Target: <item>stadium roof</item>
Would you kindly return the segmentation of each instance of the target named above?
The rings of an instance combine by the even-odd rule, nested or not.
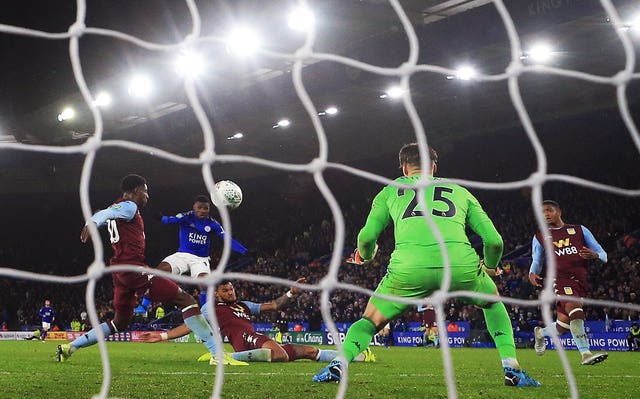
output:
[[[308,163],[318,155],[319,144],[311,121],[292,84],[292,60],[259,54],[249,58],[236,58],[221,41],[205,41],[195,47],[205,55],[206,73],[197,80],[198,94],[214,132],[216,153],[248,155],[281,162]],[[114,97],[110,107],[102,109],[105,140],[128,140],[197,159],[203,148],[202,132],[172,62],[180,50],[153,51],[113,37],[86,33],[80,38],[80,54],[84,77],[93,93],[106,89]],[[57,40],[1,32],[0,40],[3,56],[0,108],[0,141],[67,146],[83,142],[95,132],[94,120],[78,89],[69,60],[69,39]],[[378,162],[393,160],[400,145],[414,139],[414,132],[402,103],[382,96],[399,78],[374,74],[345,64],[312,58],[305,61],[302,81],[318,111],[334,105],[340,112],[320,117],[327,135],[330,161],[375,167]],[[411,97],[423,122],[429,141],[445,152],[462,151],[460,139],[508,131],[519,138],[503,151],[523,151],[523,158],[531,160],[533,151],[509,96],[507,80],[487,81],[463,81],[445,73],[417,72],[411,78]],[[504,24],[494,4],[490,0],[400,1],[415,30],[420,44],[419,63],[454,69],[466,64],[489,76],[504,73],[511,60],[510,44]],[[505,0],[524,49],[543,39],[556,48],[550,66],[607,77],[615,76],[627,63],[622,43],[598,0],[551,2],[543,0]],[[390,69],[401,66],[409,58],[409,44],[400,19],[387,0],[326,0],[307,2],[317,18],[314,52],[335,54]],[[568,143],[585,135],[603,139],[602,125],[622,125],[620,120],[593,122],[593,131],[560,131],[566,118],[598,119],[598,114],[616,117],[616,87],[568,77],[528,72],[520,76],[519,83],[525,105],[535,126],[546,126],[544,135],[563,135]],[[86,26],[120,31],[156,44],[180,43],[192,29],[186,2],[135,2],[110,0],[88,2]],[[297,1],[236,0],[232,1],[196,2],[202,24],[202,36],[223,37],[232,26],[243,24],[259,31],[267,50],[291,54],[304,43],[305,35],[292,32],[285,23],[285,14]],[[83,155],[55,155],[0,149],[0,182],[5,192],[76,187]],[[100,150],[95,164],[95,184],[113,186],[113,180],[133,170],[177,185],[187,179],[200,179],[198,167],[175,165],[138,152],[109,148]],[[13,1],[0,16],[0,23],[54,33],[67,32],[75,18],[75,2],[68,1],[54,9],[31,10],[29,2]],[[126,82],[132,73],[146,71],[155,87],[148,101],[133,101],[126,93]],[[266,168],[236,164],[214,165],[214,177],[240,179],[273,171]],[[615,1],[616,9],[627,25],[640,9],[634,1]],[[637,116],[639,97],[637,79],[628,86],[626,98]],[[628,133],[624,130],[608,137],[626,148],[634,148]],[[68,105],[76,110],[76,118],[61,122],[55,118]],[[289,128],[274,128],[283,117],[291,121]],[[640,37],[630,32],[636,54]],[[228,139],[238,132],[244,133],[242,139]]]

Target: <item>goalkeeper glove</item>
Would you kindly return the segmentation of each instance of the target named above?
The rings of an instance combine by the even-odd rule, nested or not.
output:
[[[505,272],[504,271],[499,265],[494,268],[490,268],[485,265],[484,260],[480,260],[480,265],[485,272],[491,277],[496,277],[501,275]]]
[[[364,265],[371,262],[374,259],[378,249],[378,245],[376,244],[372,255],[370,259],[366,259],[362,258],[358,249],[356,248],[352,254],[345,260],[348,263],[359,265]]]

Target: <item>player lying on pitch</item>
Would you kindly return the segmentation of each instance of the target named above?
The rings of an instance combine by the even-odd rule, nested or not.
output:
[[[215,297],[215,310],[220,329],[222,335],[228,337],[229,341],[236,352],[231,354],[232,358],[239,361],[268,362],[284,362],[305,359],[327,362],[335,358],[339,353],[334,350],[322,350],[313,346],[294,344],[288,344],[280,345],[266,335],[255,331],[249,315],[278,310],[303,290],[292,286],[289,291],[272,301],[260,304],[248,301],[239,301],[232,283],[227,280],[223,280],[216,286]],[[145,332],[139,337],[142,341],[152,343],[177,338],[188,334],[191,330],[183,324],[167,332]],[[368,347],[353,360],[355,361],[375,362],[375,356]],[[296,283],[306,283],[306,278],[299,278]],[[202,308],[203,312],[208,319],[206,304]]]

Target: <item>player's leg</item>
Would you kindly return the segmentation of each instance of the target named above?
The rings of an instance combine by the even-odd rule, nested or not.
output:
[[[591,352],[589,343],[584,326],[584,319],[585,315],[580,302],[566,302],[564,305],[564,310],[566,314],[562,314],[563,318],[568,316],[569,322],[569,329],[579,352],[581,355],[581,365],[592,365],[600,363],[607,359],[608,355],[607,353],[598,353],[594,354]],[[560,320],[560,315],[559,313],[558,320]]]
[[[343,364],[339,359],[335,359],[313,376],[313,382],[325,382],[340,381],[342,370],[362,352],[368,348],[374,335],[383,328],[389,321],[405,312],[410,306],[406,304],[391,301],[377,297],[372,297],[368,302],[363,316],[348,329],[343,345],[347,363]],[[411,275],[387,273],[374,292],[381,294],[408,297],[423,297],[430,294],[421,283],[423,279],[414,271]]]
[[[192,277],[201,278],[207,277],[210,273],[210,259],[207,257],[200,257],[194,256],[194,258],[189,264],[189,269]],[[199,303],[201,306],[205,304],[207,300],[207,287],[202,285],[198,287],[200,290]]]
[[[156,268],[157,269],[162,271],[169,272],[175,274],[181,274],[176,266],[176,273],[170,262],[172,258],[175,254],[173,254],[164,259]],[[145,295],[142,300],[140,305],[134,309],[134,313],[139,315],[143,315],[147,313],[149,307],[153,302]],[[178,260],[174,258],[174,263],[178,262]]]
[[[529,376],[521,368],[517,359],[513,332],[511,321],[505,307],[502,302],[489,302],[473,298],[467,298],[466,301],[478,306],[483,310],[488,330],[493,339],[500,356],[505,378],[505,385],[512,386],[540,386],[539,382]],[[475,292],[498,295],[497,287],[491,278],[483,271],[479,274],[476,268],[457,268],[452,270],[452,290],[463,290],[470,289]]]
[[[48,333],[49,327],[50,329],[50,323],[46,322],[42,322],[42,331],[40,337],[40,339],[43,343],[46,339],[46,337]]]
[[[251,362],[283,362],[290,361],[290,354],[294,361],[297,354],[290,348],[286,349],[264,334],[255,333],[247,336],[244,350],[238,351],[231,354],[232,358],[242,361]]]
[[[290,362],[297,359],[307,359],[315,361],[325,362],[329,362],[338,356],[338,351],[334,350],[323,350],[313,346],[296,344],[286,344],[282,345],[283,349],[287,352]]]
[[[203,315],[197,303],[193,297],[181,289],[173,281],[157,276],[150,280],[149,296],[151,299],[165,303],[167,302],[175,304],[181,308],[184,322],[195,335],[200,338],[212,356],[209,363],[211,365],[217,364],[215,342],[212,329]],[[247,365],[243,362],[237,362],[225,353],[224,363],[231,365]]]
[[[570,330],[569,318],[565,312],[564,307],[564,302],[557,302],[556,307],[557,318],[555,323],[549,326],[543,328],[538,326],[534,328],[534,349],[537,355],[544,355],[546,348],[546,342],[545,337],[551,337],[554,329],[559,336],[571,331]]]
[[[79,349],[93,345],[98,342],[97,330],[100,330],[105,338],[114,333],[119,331],[123,331],[128,328],[135,304],[135,290],[127,288],[128,278],[136,273],[113,273],[112,277],[114,282],[114,318],[100,324],[83,335],[77,338],[69,344],[62,344],[57,346],[57,360],[60,362],[67,360],[73,353]]]
[[[212,354],[215,353],[215,343],[213,337],[213,331],[202,314],[198,305],[193,297],[184,291],[174,282],[168,279],[158,276],[154,276],[149,281],[148,295],[150,299],[164,303],[172,303],[182,309],[182,314],[184,322],[195,335],[200,338]]]

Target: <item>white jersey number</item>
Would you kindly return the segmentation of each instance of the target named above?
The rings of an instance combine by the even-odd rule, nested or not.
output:
[[[120,238],[117,226],[116,220],[111,220],[111,219],[107,221],[107,227],[109,234],[110,238],[110,242],[113,244],[119,242]]]

